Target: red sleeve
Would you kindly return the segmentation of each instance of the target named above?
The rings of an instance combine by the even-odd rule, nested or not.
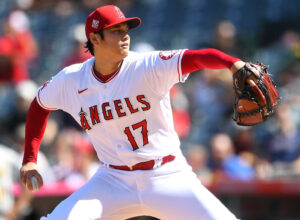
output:
[[[45,109],[40,106],[35,98],[31,104],[31,105],[28,112],[26,121],[25,138],[25,144],[24,155],[22,164],[24,164],[28,162],[37,162],[37,157],[39,149],[45,130],[50,112],[50,111]]]
[[[209,48],[210,49],[192,50],[186,50],[183,55],[182,60],[181,67],[182,65],[182,74],[187,74],[191,72],[205,68],[212,69],[222,69],[226,68],[230,69],[233,64],[234,63],[240,60],[240,59],[233,57],[218,50]]]

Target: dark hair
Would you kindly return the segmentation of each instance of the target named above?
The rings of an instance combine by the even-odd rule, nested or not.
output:
[[[91,53],[91,55],[95,56],[94,55],[94,48],[92,42],[88,39],[85,45],[85,49],[86,47],[87,49],[86,53],[87,51]],[[99,34],[102,40],[104,39],[104,37],[103,30],[98,31],[100,32],[95,32]]]

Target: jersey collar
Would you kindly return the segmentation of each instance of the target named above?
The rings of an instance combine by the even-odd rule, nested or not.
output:
[[[92,67],[92,71],[93,75],[96,79],[102,83],[107,83],[113,79],[119,72],[122,66],[123,62],[123,60],[119,68],[114,72],[108,75],[104,75],[96,71],[95,66],[94,68],[94,64]]]

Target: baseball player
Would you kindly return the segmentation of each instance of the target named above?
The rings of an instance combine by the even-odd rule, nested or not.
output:
[[[50,111],[60,109],[72,115],[89,137],[98,155],[101,165],[96,174],[83,186],[58,205],[52,213],[40,219],[63,220],[105,219],[110,220],[119,220],[142,215],[152,216],[166,220],[236,220],[235,216],[212,194],[202,185],[187,163],[181,152],[179,139],[174,129],[169,93],[170,87],[179,82],[183,82],[189,73],[204,68],[218,69],[227,68],[234,72],[244,66],[244,62],[214,49],[159,51],[143,53],[130,52],[130,37],[128,31],[140,25],[142,21],[137,17],[126,18],[120,9],[113,5],[107,5],[97,9],[88,16],[86,23],[87,48],[94,57],[82,63],[66,67],[41,87],[32,103],[28,113],[26,127],[26,143],[22,167],[20,171],[20,177],[22,182],[27,189],[33,191],[42,187],[43,181],[36,165],[38,151],[47,122]]]

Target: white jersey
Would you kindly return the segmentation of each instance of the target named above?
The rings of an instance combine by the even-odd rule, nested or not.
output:
[[[72,115],[87,133],[96,151],[100,161],[107,164],[131,166],[144,161],[161,158],[167,155],[174,154],[180,151],[180,141],[174,129],[173,119],[169,93],[170,88],[176,83],[184,81],[181,70],[181,61],[184,50],[175,51],[140,53],[130,52],[123,62],[118,72],[108,81],[104,83],[97,77],[93,70],[94,57],[83,63],[66,67],[40,88],[37,93],[37,101],[44,109],[53,110],[60,109]]]

